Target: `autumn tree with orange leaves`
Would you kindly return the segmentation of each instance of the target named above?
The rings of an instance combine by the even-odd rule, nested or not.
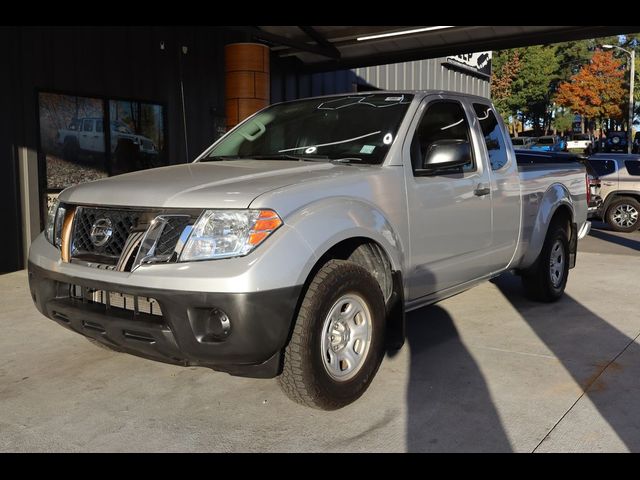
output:
[[[615,59],[612,52],[595,51],[589,64],[584,65],[568,82],[560,83],[555,99],[556,103],[569,109],[573,112],[580,115],[582,119],[582,130],[584,134],[584,118],[599,119],[601,125],[603,119],[609,118],[614,119],[622,119],[623,113],[621,106],[624,102],[626,92],[624,88],[624,72],[621,61]]]
[[[515,117],[517,113],[510,104],[510,100],[512,93],[512,85],[519,72],[521,67],[520,56],[520,52],[516,50],[504,52],[505,54],[496,58],[496,63],[490,84],[491,96],[495,106],[501,114],[505,123],[511,125],[513,119],[514,134],[517,135],[514,116]]]

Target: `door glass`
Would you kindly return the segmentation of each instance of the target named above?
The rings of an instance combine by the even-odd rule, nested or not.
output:
[[[640,176],[640,161],[625,161],[625,165],[629,174],[633,176]]]
[[[589,163],[601,178],[603,176],[609,175],[615,172],[615,162],[612,160],[601,160],[591,159],[587,161],[590,162]]]
[[[441,140],[459,140],[470,142],[469,124],[465,113],[460,103],[455,101],[439,101],[429,105],[417,128],[411,147],[411,158],[414,171],[423,168],[423,162],[426,154],[434,143]],[[472,160],[461,168],[463,172],[475,171],[475,164],[472,153]],[[460,168],[452,169],[451,173],[460,172]]]
[[[505,140],[496,118],[490,107],[482,104],[474,103],[473,107],[479,121],[482,130],[490,160],[492,170],[498,170],[502,168],[508,163],[508,159]]]
[[[93,120],[91,120],[85,119],[83,125],[83,132],[93,132]]]
[[[166,164],[163,107],[159,105],[133,101],[109,100],[111,151],[111,169],[113,175],[160,166]]]

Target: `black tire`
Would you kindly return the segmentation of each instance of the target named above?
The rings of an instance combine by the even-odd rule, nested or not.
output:
[[[385,305],[379,285],[372,275],[364,268],[351,262],[340,260],[331,260],[318,271],[306,291],[295,323],[290,341],[285,349],[283,371],[278,380],[283,391],[295,402],[318,409],[333,410],[346,406],[356,400],[366,391],[377,371],[384,355]],[[371,317],[371,338],[368,351],[355,375],[347,380],[335,380],[327,371],[321,346],[323,325],[328,314],[337,301],[348,294],[355,294],[365,302]]]
[[[611,202],[605,215],[605,222],[615,231],[628,233],[636,230],[640,228],[640,202],[631,197],[621,197]],[[629,217],[629,221],[634,221],[629,226],[625,226],[619,223],[621,220],[616,220],[616,216],[621,213],[618,209],[622,209],[624,214],[633,215],[635,210],[635,221]]]
[[[79,146],[76,141],[72,140],[65,140],[63,147],[63,158],[68,161],[74,162],[78,162],[79,152]]]
[[[525,296],[532,300],[543,302],[554,302],[561,298],[564,292],[568,278],[569,268],[569,237],[566,229],[557,223],[552,223],[549,228],[542,250],[534,265],[521,275]],[[563,256],[563,267],[558,270],[559,274],[555,276],[560,280],[556,283],[552,281],[551,261],[552,257],[556,258],[559,252]],[[558,252],[556,249],[558,242],[563,251]]]

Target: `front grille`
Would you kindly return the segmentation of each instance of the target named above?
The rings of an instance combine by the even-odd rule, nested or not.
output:
[[[134,209],[100,208],[79,206],[76,210],[71,241],[71,261],[81,263],[86,266],[124,271],[131,271],[145,233],[150,226],[154,225],[154,219],[161,219],[163,227],[152,253],[159,261],[172,262],[177,260],[176,248],[186,228],[194,223],[201,212],[193,210],[179,211]],[[92,239],[92,229],[95,235]]]
[[[161,256],[167,255],[170,256],[173,252],[186,226],[191,223],[191,218],[188,216],[177,215],[175,216],[167,216],[166,219],[167,223],[164,229],[156,247],[156,255]]]
[[[137,315],[141,313],[162,317],[162,313],[161,308],[157,300],[151,297],[139,296],[117,292],[92,289],[78,285],[71,284],[69,287],[69,297],[73,299],[82,301],[85,303],[103,305],[107,308],[117,309],[130,311]]]
[[[73,256],[87,254],[110,257],[116,261],[120,257],[128,237],[133,227],[137,226],[141,215],[141,212],[110,209],[104,209],[83,207],[79,207],[76,213],[73,237]],[[97,220],[108,219],[111,223],[113,231],[110,239],[103,246],[96,246],[91,237],[91,231]]]

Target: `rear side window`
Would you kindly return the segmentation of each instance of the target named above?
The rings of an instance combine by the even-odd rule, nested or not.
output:
[[[480,104],[473,104],[474,110],[478,118],[485,140],[490,160],[491,166],[493,170],[498,170],[505,166],[508,162],[506,143],[498,122],[491,108],[486,105]]]
[[[640,176],[640,161],[633,161],[627,160],[626,162],[625,160],[625,165],[629,174],[635,176]]]
[[[592,159],[588,160],[590,164],[600,177],[611,174],[615,172],[615,162],[612,160],[596,160]]]

